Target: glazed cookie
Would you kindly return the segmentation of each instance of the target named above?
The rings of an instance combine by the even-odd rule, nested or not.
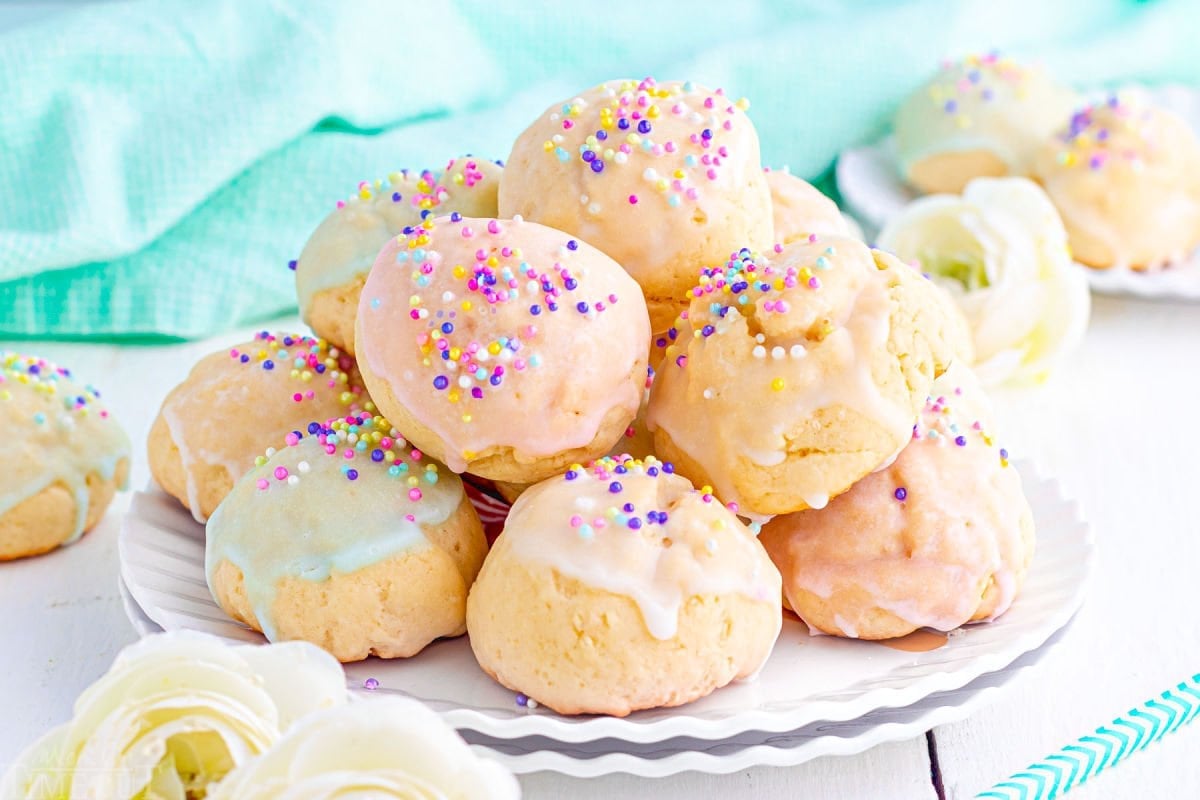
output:
[[[852,236],[850,228],[834,201],[807,182],[783,170],[765,169],[765,176],[770,192],[772,204],[775,238],[777,243],[788,244],[811,235]]]
[[[738,678],[754,675],[768,658],[781,627],[780,577],[754,535],[727,509],[655,459],[639,460],[603,458],[587,468],[577,467],[528,489],[517,501],[470,594],[466,613],[470,642],[480,666],[498,682],[563,714],[599,713],[624,716],[638,709],[680,705],[704,696]]]
[[[1044,144],[1035,163],[1034,177],[1043,185],[1062,216],[1074,256],[1079,261],[1096,268],[1121,267],[1153,270],[1185,257],[1200,244],[1200,142],[1188,124],[1171,112],[1152,106],[1136,94],[1124,94],[1085,108],[1055,137]]]
[[[1019,475],[992,436],[989,410],[974,376],[966,368],[956,366],[936,381],[908,445],[892,464],[864,478],[824,508],[777,517],[763,527],[760,539],[783,574],[785,602],[812,627],[829,634],[866,639],[898,638],[925,626],[947,632],[971,621],[993,619],[1008,610],[1020,587],[1034,552],[1034,523]]]
[[[207,526],[206,571],[211,594],[228,615],[265,634],[270,641],[303,640],[317,644],[345,663],[376,655],[386,658],[413,656],[436,638],[463,634],[467,593],[488,550],[482,527],[459,478],[415,449],[382,417],[356,413],[288,435],[285,447],[271,452],[238,482],[213,515]]]
[[[943,290],[897,259],[852,239],[828,237],[777,247],[769,258],[743,250],[721,267],[703,270],[676,342],[669,347],[652,389],[647,421],[655,436],[656,452],[696,483],[713,485],[716,494],[748,516],[759,517],[819,507],[894,456],[905,444],[933,379],[957,357],[970,363],[970,334],[965,321]]]
[[[378,407],[419,447],[454,470],[510,483],[532,483],[563,471],[572,463],[602,456],[619,438],[637,412],[646,375],[649,332],[645,305],[638,285],[609,256],[566,233],[531,222],[472,219],[456,214],[422,222],[386,244],[365,284],[358,319],[359,367]]]
[[[1054,83],[1040,68],[1026,67],[995,54],[968,56],[960,62],[945,62],[938,73],[903,102],[894,121],[896,149],[902,176],[915,187],[926,193],[959,193],[972,178],[1028,174],[1038,146],[1069,118],[1077,96],[1070,90]]]
[[[768,247],[773,240],[770,192],[761,168],[757,133],[745,112],[747,104],[690,82],[657,82],[650,79],[608,81],[573,99],[552,106],[519,136],[512,150],[498,196],[501,217],[520,215],[578,236],[612,256],[638,281],[644,292],[654,331],[665,331],[685,304],[684,294],[694,282],[697,266],[720,262],[740,246]]]
[[[99,522],[117,490],[124,488],[128,478],[130,445],[127,435],[99,402],[100,392],[75,380],[67,369],[36,357],[0,351],[0,449],[0,561],[41,554],[77,540]]]
[[[361,182],[353,196],[338,205],[314,231],[294,265],[298,299],[302,320],[329,343],[353,355],[354,324],[361,289],[371,266],[383,245],[391,238],[428,217],[456,211],[470,217],[493,217],[497,215],[497,194],[502,167],[496,162],[468,157],[451,160],[442,171],[393,172],[386,181]]]
[[[273,334],[263,331],[252,341],[206,357],[195,365],[186,379],[167,396],[150,430],[148,441],[149,469],[159,485],[186,506],[198,521],[205,521],[241,476],[254,466],[256,457],[294,430],[302,430],[312,419],[327,419],[367,401],[351,357],[319,340],[303,335]]]

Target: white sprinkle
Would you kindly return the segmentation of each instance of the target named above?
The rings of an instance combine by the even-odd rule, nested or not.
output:
[[[795,344],[790,349],[789,356],[794,359],[805,357],[806,353],[805,348],[799,344]]]
[[[759,344],[763,344],[765,341],[765,334],[760,333],[755,336],[755,341]]]
[[[538,702],[531,698],[527,698],[527,708],[532,709],[536,709],[538,706]]]
[[[702,395],[704,399],[709,400],[713,398],[713,392],[711,388],[707,388],[703,391]]]
[[[296,474],[292,474],[287,477],[286,481],[289,486],[296,486],[299,482],[299,478]]]
[[[587,210],[589,214],[598,215],[600,212],[600,205],[597,203],[593,203],[588,206]]]
[[[575,506],[582,510],[591,510],[595,505],[595,501],[591,498],[584,496],[576,497]]]
[[[482,363],[486,362],[490,359],[491,355],[485,348],[480,348],[474,355],[474,359],[478,362]]]
[[[560,144],[563,140],[563,136],[561,134],[557,134],[552,137],[552,141],[556,144]]]
[[[589,201],[589,198],[587,194],[580,194],[580,205],[587,205]]]
[[[716,552],[717,548],[717,543],[714,539],[710,538],[706,540],[705,545],[706,550],[711,554]]]
[[[766,349],[762,345],[758,345],[753,348],[752,354],[755,358],[762,359],[766,357]]]
[[[452,302],[455,296],[451,291],[445,291],[442,296],[442,301],[446,303]]]
[[[617,152],[613,158],[614,162],[618,164],[624,164],[628,161],[628,156],[623,152]]]
[[[297,466],[297,470],[302,474],[308,474],[311,468],[310,465],[307,461],[300,461]]]
[[[519,214],[512,216],[512,222],[519,224],[523,223],[523,216]]]
[[[647,168],[643,173],[643,179],[650,181],[654,181],[658,178],[657,171],[653,168]]]
[[[786,352],[782,346],[776,346],[772,348],[771,354],[772,358],[776,360],[780,360],[784,358],[786,354]]]
[[[274,455],[278,451],[273,447],[269,447],[266,451],[266,456],[269,458]]]
[[[472,383],[472,379],[468,375],[464,375],[459,377],[458,381],[458,385],[462,388],[466,389],[471,387]]]

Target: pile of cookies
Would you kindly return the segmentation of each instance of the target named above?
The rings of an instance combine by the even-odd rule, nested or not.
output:
[[[167,398],[149,439],[150,468],[161,486],[207,525],[207,582],[221,608],[273,640],[310,640],[342,659],[414,657],[434,639],[467,633],[480,666],[502,684],[561,713],[625,713],[689,702],[761,669],[780,634],[785,605],[817,631],[861,639],[897,638],[925,626],[946,630],[999,615],[1013,602],[1033,552],[1032,515],[971,371],[971,336],[949,296],[912,268],[854,238],[832,202],[786,172],[764,170],[746,103],[693,83],[613,80],[550,107],[518,137],[504,166],[480,159],[456,158],[444,168],[363,184],[317,228],[294,267],[303,316],[318,336],[270,333],[203,360]],[[490,549],[463,479],[515,499],[501,535]]]
[[[940,71],[905,101],[894,118],[896,153],[903,179],[922,192],[959,193],[974,177],[1028,176],[1042,185],[1058,210],[1067,229],[1076,260],[1090,267],[1153,270],[1182,260],[1200,245],[1200,139],[1186,122],[1137,91],[1122,91],[1089,103],[1067,88],[1056,84],[1044,70],[992,53],[944,63]]]

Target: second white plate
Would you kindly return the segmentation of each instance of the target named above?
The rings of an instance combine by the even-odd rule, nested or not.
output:
[[[352,685],[359,687],[370,677],[379,682],[378,693],[401,692],[427,703],[458,728],[502,738],[545,736],[561,742],[585,742],[609,737],[629,742],[656,742],[679,736],[716,740],[749,731],[788,732],[815,722],[852,720],[878,708],[907,706],[932,693],[956,689],[984,674],[998,670],[1041,645],[1068,621],[1081,604],[1094,557],[1093,538],[1075,503],[1064,498],[1057,482],[1037,476],[1027,463],[1020,467],[1039,533],[1038,549],[1022,592],[1014,606],[996,622],[960,629],[942,647],[926,652],[903,652],[880,644],[809,635],[800,623],[787,620],[775,649],[757,681],[730,686],[685,707],[638,712],[625,719],[602,717],[564,717],[542,709],[532,710],[518,706],[514,695],[491,680],[477,665],[465,638],[436,642],[414,659],[388,661],[373,659],[346,666]],[[122,524],[120,551],[122,577],[139,606],[161,628],[201,630],[230,640],[261,642],[263,637],[226,617],[209,595],[204,575],[204,530],[175,501],[160,492],[139,492]]]

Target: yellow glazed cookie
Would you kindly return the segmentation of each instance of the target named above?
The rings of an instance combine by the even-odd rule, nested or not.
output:
[[[716,494],[743,514],[760,517],[819,507],[895,455],[905,444],[933,379],[957,357],[970,361],[970,336],[965,320],[942,290],[894,257],[847,238],[825,237],[776,248],[769,257],[743,250],[723,266],[702,271],[692,302],[652,386],[647,422],[655,437],[656,453],[696,483],[712,485]]]
[[[493,217],[497,215],[497,194],[502,167],[494,162],[469,156],[451,160],[442,171],[393,172],[386,181],[362,182],[349,200],[341,201],[312,234],[295,264],[297,292],[302,319],[319,335],[332,345],[353,354],[354,323],[361,289],[367,274],[380,249],[390,239],[429,216],[447,214],[454,211],[473,217]]]
[[[1153,270],[1185,257],[1200,244],[1200,141],[1186,122],[1170,112],[1150,105],[1137,95],[1123,94],[1086,108],[1075,115],[1056,137],[1045,142],[1035,162],[1035,178],[1041,183],[1061,214],[1075,259],[1096,268],[1121,267]]]
[[[785,603],[811,626],[829,634],[866,639],[898,638],[924,626],[947,632],[971,621],[995,618],[1007,610],[1017,594],[1034,552],[1034,524],[1019,476],[993,438],[989,411],[973,374],[958,365],[936,381],[908,445],[891,465],[867,476],[824,508],[777,517],[763,527],[760,539],[783,574]]]
[[[388,658],[413,656],[436,638],[463,634],[467,593],[488,550],[482,526],[457,477],[413,448],[383,417],[357,413],[308,426],[306,435],[288,434],[285,446],[266,457],[237,483],[207,523],[206,567],[209,586],[216,601],[230,616],[260,631],[271,641],[304,640],[320,646],[345,663],[374,655]]]
[[[720,262],[741,246],[768,247],[773,240],[770,193],[761,166],[757,133],[744,111],[747,104],[690,82],[658,82],[647,80],[611,80],[550,108],[516,139],[499,191],[500,217],[519,215],[581,237],[618,261],[642,285],[654,331],[665,331],[685,304],[684,293],[694,282],[697,266]]]
[[[925,193],[959,193],[972,178],[1028,174],[1037,147],[1068,119],[1076,97],[1073,92],[1054,83],[1040,68],[1022,66],[1011,59],[993,54],[969,56],[958,62],[946,62],[935,76],[909,96],[897,113],[894,124],[897,155],[903,178]]]
[[[100,520],[117,490],[125,488],[128,475],[130,444],[127,435],[99,402],[99,391],[74,379],[70,371],[41,358],[0,351],[0,485],[0,561],[41,554],[77,540]]]
[[[351,357],[317,339],[303,335],[273,334],[263,331],[252,341],[206,357],[195,365],[186,379],[167,396],[150,430],[148,441],[149,469],[159,485],[186,506],[198,521],[204,522],[238,480],[253,466],[256,457],[294,431],[301,430],[315,419],[327,419],[367,401]]]
[[[391,241],[381,252],[363,290],[358,320],[359,367],[378,407],[416,445],[454,470],[510,483],[532,483],[563,471],[572,463],[602,456],[617,442],[637,412],[646,377],[649,325],[640,287],[609,256],[568,234],[530,221],[473,219],[454,214],[429,220]]]
[[[657,461],[604,458],[585,469],[579,466],[529,489],[518,499],[468,598],[467,622],[471,646],[482,668],[503,685],[563,714],[599,713],[623,716],[639,709],[680,705],[702,697],[734,680],[756,674],[770,654],[781,627],[780,577],[756,538],[729,510]]]
[[[852,236],[850,228],[833,200],[805,181],[785,171],[766,169],[765,175],[771,196],[774,224],[775,242],[785,244],[814,235]]]

